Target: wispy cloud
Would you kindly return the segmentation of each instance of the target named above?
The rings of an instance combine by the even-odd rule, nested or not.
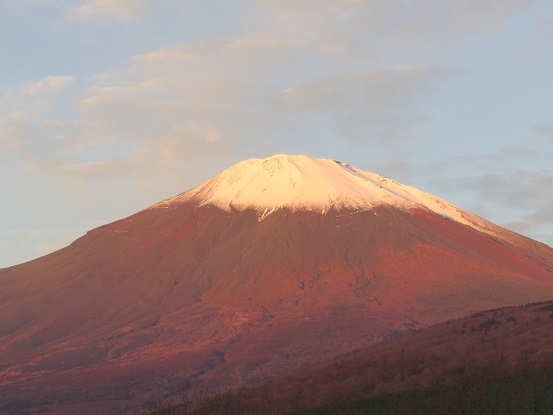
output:
[[[536,204],[535,208],[530,211],[532,212],[501,224],[504,226],[515,231],[541,241],[553,247],[553,203],[547,203],[542,205]]]
[[[17,122],[24,121],[24,118],[30,119],[40,116],[51,109],[55,104],[56,95],[61,93],[69,87],[76,79],[71,76],[48,76],[37,80],[29,80],[12,85],[2,87],[0,84],[0,114],[13,114],[10,116],[3,115],[5,121],[9,120]]]
[[[60,129],[60,125],[67,125],[71,123],[67,121],[48,122],[50,114],[58,110],[60,105],[58,99],[74,82],[75,78],[71,76],[49,76],[41,79],[24,81],[0,90],[0,150],[0,160],[5,163],[17,163],[23,165],[31,162],[38,166],[43,165],[46,160],[56,157],[60,150],[65,151],[56,143],[57,137],[54,131]]]
[[[22,84],[19,93],[21,105],[12,105],[13,127],[3,140],[6,147],[22,140],[28,149],[48,135],[50,139],[49,158],[41,165],[44,171],[74,180],[119,174],[131,176],[137,172],[160,173],[171,164],[221,157],[233,149],[248,148],[253,155],[258,147],[266,152],[277,151],[301,142],[306,146],[331,140],[337,145],[358,150],[375,146],[382,152],[403,151],[418,140],[414,130],[432,116],[424,104],[427,97],[440,93],[440,84],[456,77],[457,73],[448,66],[408,65],[383,65],[379,59],[386,55],[390,40],[407,47],[416,41],[431,53],[437,46],[424,40],[429,18],[416,5],[409,5],[397,10],[394,5],[352,1],[325,1],[270,2],[248,6],[279,12],[264,28],[224,38],[214,36],[187,41],[134,56],[123,66],[96,75],[73,107],[77,119],[41,119],[40,132],[33,128],[37,123],[25,118],[25,109],[41,104],[39,98],[62,91],[74,81],[72,77],[50,77]],[[455,1],[441,19],[432,20],[455,45],[465,44],[472,23],[478,32],[494,30],[524,6],[515,0],[506,2],[500,14],[497,4],[486,5],[475,23],[471,5]],[[154,4],[149,0],[95,0],[82,3],[72,9],[74,19],[133,19],[143,15]]]
[[[538,124],[533,127],[533,131],[541,136],[553,139],[553,124]]]
[[[550,190],[553,186],[553,170],[542,170],[535,171],[514,169],[510,170],[502,169],[501,173],[480,174],[470,177],[463,177],[435,180],[430,183],[430,187],[437,193],[452,200],[468,200],[463,207],[489,219],[495,218],[498,223],[511,229],[542,241],[553,246],[553,201]]]
[[[21,92],[28,96],[41,96],[58,93],[66,88],[74,82],[74,77],[70,76],[49,76],[44,78],[37,81],[31,81],[24,83],[21,87]]]
[[[10,241],[19,240],[23,245],[19,256],[8,258],[3,255],[10,255],[10,251],[7,249],[0,253],[0,264],[9,261],[14,264],[20,262],[32,259],[35,257],[45,255],[68,245],[77,238],[83,235],[89,230],[95,227],[103,225],[107,221],[99,220],[88,220],[83,226],[77,227],[70,227],[54,229],[34,228],[25,228],[9,229],[0,233],[0,246],[6,246],[8,249]]]
[[[116,20],[132,20],[144,14],[152,5],[152,0],[90,0],[73,8],[70,17],[76,20],[86,21],[95,20],[107,21]]]
[[[281,101],[287,108],[289,112],[301,117],[299,114],[309,114],[318,116],[326,126],[338,136],[356,145],[369,142],[373,145],[384,145],[395,148],[405,142],[413,139],[411,129],[425,117],[424,110],[418,103],[422,95],[429,95],[435,92],[434,84],[447,72],[436,68],[414,67],[391,67],[320,78],[284,91],[281,95]]]

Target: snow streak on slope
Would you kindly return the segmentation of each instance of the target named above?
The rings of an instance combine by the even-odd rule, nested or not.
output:
[[[199,205],[212,204],[227,211],[235,210],[256,209],[262,218],[279,208],[320,212],[324,213],[331,209],[366,210],[379,205],[389,205],[398,208],[426,208],[440,215],[465,224],[477,227],[490,233],[488,222],[437,197],[419,190],[413,187],[400,184],[380,175],[364,171],[345,163],[329,159],[316,159],[305,156],[278,154],[265,159],[251,159],[238,163],[197,187],[172,198],[166,199],[150,208],[169,207],[174,204],[193,202]]]

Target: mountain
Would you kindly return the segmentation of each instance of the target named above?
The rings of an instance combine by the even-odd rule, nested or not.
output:
[[[195,188],[111,224],[94,229],[65,248],[44,257],[0,271],[0,413],[121,413],[173,392],[186,380],[213,387],[251,383],[289,372],[403,333],[480,310],[553,299],[553,249],[493,224],[432,195],[338,161],[280,154],[271,157],[243,161]]]

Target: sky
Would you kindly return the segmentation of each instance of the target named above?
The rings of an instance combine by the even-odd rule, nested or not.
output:
[[[553,2],[549,0],[31,0],[0,0],[0,268],[22,263],[61,248],[93,228],[127,216],[195,186],[241,160],[284,153],[336,159],[427,191],[496,223],[553,246]]]

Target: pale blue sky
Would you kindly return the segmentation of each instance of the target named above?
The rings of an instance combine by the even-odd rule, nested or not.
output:
[[[435,194],[499,224],[553,245],[553,4],[548,0],[217,0],[0,0],[0,187],[3,195],[0,211],[0,268],[26,261],[62,247],[94,227],[130,215],[162,199],[191,188],[234,163],[249,157],[266,157],[278,152],[335,158]]]

